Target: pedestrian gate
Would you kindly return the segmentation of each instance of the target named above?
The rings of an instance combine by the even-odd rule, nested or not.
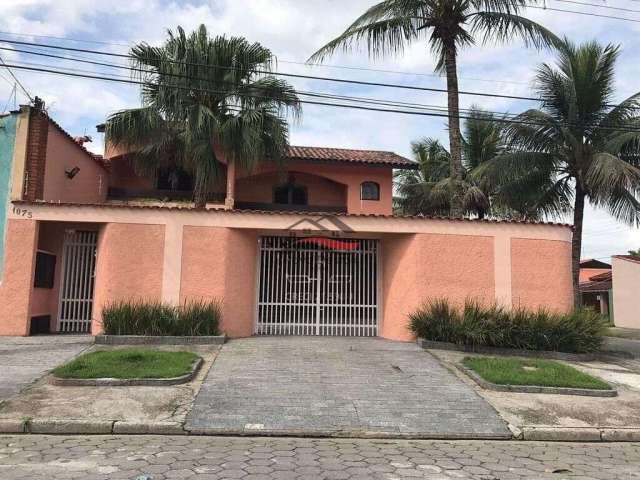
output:
[[[284,237],[270,236],[260,238],[258,291],[256,333],[268,335],[324,335],[347,336],[376,336],[378,321],[378,241],[370,239],[336,239],[321,237]]]
[[[89,231],[70,231],[65,232],[63,250],[60,298],[58,312],[58,331],[66,333],[90,333],[93,309],[94,278],[96,255],[97,232]]]

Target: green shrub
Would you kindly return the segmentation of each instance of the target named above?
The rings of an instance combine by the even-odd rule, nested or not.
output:
[[[597,351],[601,346],[606,325],[606,318],[592,310],[577,310],[566,314],[554,313],[544,309],[533,311],[522,308],[507,309],[496,304],[485,306],[475,300],[467,300],[461,309],[453,306],[447,299],[437,298],[426,302],[409,316],[411,329],[417,336],[427,340],[448,342],[475,347],[482,346],[506,348],[583,353]]]
[[[107,305],[102,312],[102,324],[104,333],[108,335],[137,335],[160,336],[197,336],[218,335],[221,318],[221,305],[219,301],[190,301],[179,306],[175,306],[155,301],[130,300],[117,302]]]

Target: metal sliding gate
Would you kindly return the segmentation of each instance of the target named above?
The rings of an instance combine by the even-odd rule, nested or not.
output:
[[[347,336],[376,336],[378,321],[378,241],[369,239],[335,239],[320,237],[301,238],[269,236],[260,238],[258,291],[256,333],[268,335],[324,335]]]
[[[89,333],[91,326],[93,303],[94,278],[96,255],[97,232],[89,231],[67,231],[65,235],[63,249],[63,258],[59,307],[58,312],[58,331],[68,333]]]

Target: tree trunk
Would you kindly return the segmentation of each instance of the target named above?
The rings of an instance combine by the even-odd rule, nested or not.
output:
[[[576,187],[574,207],[574,218],[573,222],[574,226],[572,238],[572,274],[574,301],[574,307],[579,308],[581,304],[581,297],[579,289],[579,280],[581,253],[583,223],[585,200],[585,194],[580,186],[578,180]]]
[[[456,57],[457,53],[454,41],[446,40],[444,47],[444,55],[447,84],[448,110],[448,126],[450,149],[450,176],[453,181],[452,186],[450,215],[454,217],[462,216],[462,194],[461,190],[462,172],[462,156],[459,108],[459,98]]]
[[[194,191],[193,195],[194,203],[196,208],[205,208],[208,196],[209,190],[209,176],[206,171],[204,167],[199,166],[195,168],[194,183]]]

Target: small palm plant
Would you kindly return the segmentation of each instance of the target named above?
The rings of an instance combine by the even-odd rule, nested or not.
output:
[[[358,18],[340,35],[312,55],[310,62],[321,61],[339,49],[348,50],[357,42],[364,41],[371,57],[400,54],[409,43],[416,41],[425,41],[437,59],[436,70],[446,75],[448,98],[448,119],[451,183],[455,187],[462,183],[464,173],[462,155],[457,68],[458,53],[463,48],[470,47],[478,41],[485,43],[492,41],[510,42],[516,38],[522,39],[525,43],[538,47],[555,45],[560,41],[551,31],[520,15],[527,5],[537,1],[515,0],[384,0],[372,6]],[[451,192],[451,214],[457,216],[462,214],[462,188],[453,188]]]
[[[120,111],[109,117],[106,126],[107,142],[128,151],[142,172],[154,174],[158,167],[173,164],[194,175],[194,200],[197,206],[204,206],[213,184],[220,170],[220,162],[216,152],[222,152],[229,162],[236,162],[240,168],[251,170],[264,159],[280,160],[288,147],[288,126],[286,115],[291,112],[295,117],[301,113],[300,102],[293,88],[287,82],[259,72],[270,71],[275,60],[270,50],[257,43],[251,43],[241,37],[209,36],[206,27],[202,25],[188,36],[180,26],[175,33],[168,31],[168,38],[162,47],[154,47],[142,42],[131,49],[134,72],[144,83],[142,90],[142,107]]]
[[[520,114],[508,128],[509,150],[484,164],[480,173],[507,191],[514,202],[526,202],[533,211],[553,215],[573,211],[572,272],[576,307],[580,301],[578,286],[585,202],[606,209],[612,216],[630,225],[640,225],[640,101],[640,92],[613,106],[615,62],[619,54],[619,47],[591,42],[577,46],[565,39],[559,50],[556,67],[544,63],[539,69],[536,78],[536,89],[541,99],[541,109],[532,109]]]

